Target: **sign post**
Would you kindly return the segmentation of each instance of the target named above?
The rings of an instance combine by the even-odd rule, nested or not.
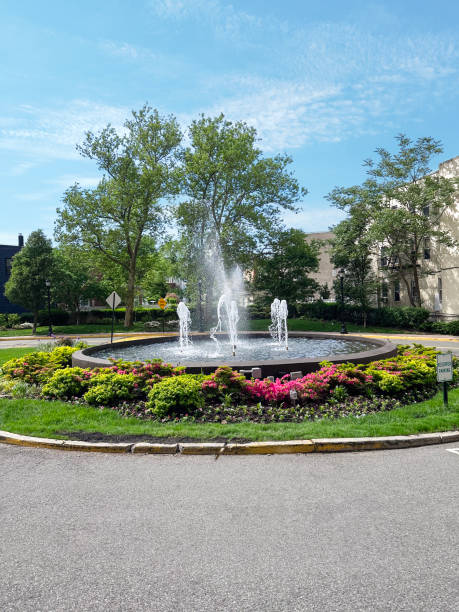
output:
[[[165,332],[165,316],[164,309],[165,309],[167,304],[167,300],[165,298],[161,298],[158,300],[158,304],[162,311],[163,311],[162,323],[162,327],[163,335]]]
[[[437,381],[442,383],[443,387],[443,402],[446,407],[448,404],[448,382],[453,381],[453,366],[452,353],[448,353],[444,354],[439,354],[436,356],[437,364]]]
[[[119,295],[114,291],[107,297],[106,301],[108,304],[112,309],[112,316],[111,337],[111,341],[109,342],[113,343],[114,326],[115,314],[115,308],[121,303],[121,299]]]

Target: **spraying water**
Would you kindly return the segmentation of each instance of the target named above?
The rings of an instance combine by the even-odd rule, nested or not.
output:
[[[177,314],[179,318],[180,336],[179,340],[180,344],[180,348],[182,351],[191,344],[191,340],[189,337],[189,331],[191,327],[191,318],[189,309],[182,300],[177,307]]]
[[[269,329],[274,340],[275,340],[280,344],[284,344],[287,351],[288,349],[288,330],[287,325],[288,309],[286,300],[281,301],[277,298],[275,298],[271,305],[271,318],[272,322]]]
[[[218,340],[215,333],[223,331],[223,326],[225,322],[232,348],[232,354],[235,355],[237,344],[237,324],[239,320],[239,316],[237,302],[229,295],[224,293],[220,296],[217,307],[217,326],[211,329],[210,334],[211,338],[218,344]]]

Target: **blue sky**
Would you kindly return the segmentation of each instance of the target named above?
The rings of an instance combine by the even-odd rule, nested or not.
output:
[[[120,127],[130,111],[147,103],[165,113],[174,113],[184,127],[201,112],[212,115],[223,111],[230,119],[246,121],[257,128],[265,154],[288,152],[293,158],[295,175],[309,191],[299,215],[286,217],[288,224],[310,231],[326,230],[340,218],[323,197],[336,185],[351,185],[364,180],[362,162],[379,146],[394,148],[394,136],[402,131],[412,137],[433,136],[443,141],[444,152],[435,162],[459,155],[458,35],[459,3],[450,0],[403,2],[267,0],[131,0],[58,0],[2,0],[0,7],[0,51],[2,59],[0,75],[0,243],[15,243],[18,231],[27,234],[40,227],[51,237],[55,214],[64,190],[76,181],[87,187],[97,184],[98,173],[93,162],[82,159],[74,148],[88,130],[97,130],[109,123]]]

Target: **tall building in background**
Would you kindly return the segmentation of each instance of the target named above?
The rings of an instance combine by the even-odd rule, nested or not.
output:
[[[423,261],[418,264],[421,273],[419,282],[422,306],[427,309],[438,319],[447,320],[459,318],[459,250],[458,246],[450,247],[436,243],[433,237],[425,240],[422,256]],[[381,255],[376,263],[381,290],[381,305],[398,306],[410,306],[409,292],[415,291],[413,280],[408,279],[411,284],[409,288],[401,280],[396,278],[396,270],[389,270],[384,253],[384,246],[381,244]],[[444,212],[440,221],[440,228],[448,231],[459,244],[459,199],[457,199],[454,206]],[[446,178],[459,178],[459,156],[439,164],[438,170],[431,176],[442,176]],[[424,214],[430,214],[427,206]]]

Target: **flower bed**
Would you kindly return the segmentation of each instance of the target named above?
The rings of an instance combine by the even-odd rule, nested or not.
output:
[[[195,420],[201,422],[229,422],[248,421],[261,422],[294,421],[351,415],[358,416],[372,412],[388,410],[433,395],[436,389],[436,350],[419,345],[399,346],[397,357],[359,365],[322,362],[320,369],[293,381],[287,375],[279,379],[249,380],[228,366],[219,367],[210,375],[187,375],[183,367],[176,367],[158,360],[147,362],[132,362],[114,361],[112,367],[96,370],[71,367],[71,356],[76,347],[59,347],[49,352],[35,352],[7,362],[1,368],[0,390],[6,395],[14,397],[26,396],[86,403],[98,407],[111,407],[126,415],[159,420]],[[458,364],[455,359],[455,381],[459,379]]]

